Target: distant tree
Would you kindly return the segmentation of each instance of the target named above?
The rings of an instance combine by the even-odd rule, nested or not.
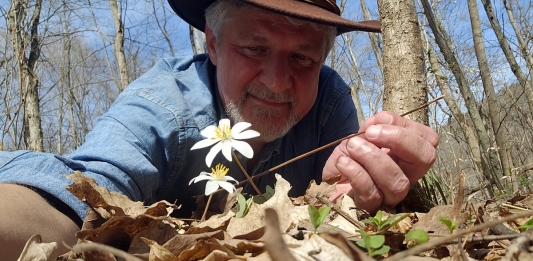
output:
[[[10,6],[8,13],[8,19],[13,48],[13,52],[16,62],[18,70],[18,82],[20,90],[20,103],[23,110],[23,138],[24,144],[21,148],[30,149],[36,151],[43,151],[43,135],[41,123],[41,117],[39,97],[39,80],[36,71],[41,51],[41,37],[39,33],[40,16],[41,14],[42,0],[31,1],[27,0],[12,0]]]

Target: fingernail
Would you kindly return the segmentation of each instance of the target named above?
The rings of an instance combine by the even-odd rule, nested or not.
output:
[[[379,137],[380,136],[382,127],[379,125],[373,125],[368,128],[365,133],[365,137],[369,138],[370,139],[375,139]]]
[[[337,163],[343,165],[344,165],[348,164],[349,160],[350,159],[346,156],[340,156],[338,159]]]

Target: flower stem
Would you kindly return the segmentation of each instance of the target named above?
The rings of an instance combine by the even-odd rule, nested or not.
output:
[[[205,219],[210,203],[212,199],[212,197],[214,193],[212,193],[211,195],[210,193],[208,200],[206,204],[205,209],[201,218],[201,222],[205,221]]]
[[[248,182],[250,182],[250,183],[258,195],[259,195],[264,198],[264,196],[261,192],[257,187],[253,181],[252,177],[250,177],[246,170],[242,165],[234,151],[232,151],[233,158],[234,158],[237,164],[240,168],[243,173],[244,173],[246,177]]]

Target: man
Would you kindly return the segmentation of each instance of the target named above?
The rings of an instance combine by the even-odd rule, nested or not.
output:
[[[188,186],[189,181],[207,168],[205,164],[206,150],[189,150],[201,138],[200,131],[210,125],[216,125],[221,118],[230,118],[233,122],[246,121],[252,124],[251,128],[261,133],[260,137],[250,141],[255,153],[252,159],[242,159],[249,173],[256,174],[318,147],[358,131],[357,118],[348,87],[334,71],[322,65],[337,34],[354,30],[377,31],[380,27],[374,22],[354,22],[340,18],[337,5],[328,0],[297,1],[291,0],[169,0],[170,5],[183,19],[206,33],[208,54],[185,58],[161,60],[149,71],[131,84],[119,97],[86,138],[86,143],[69,156],[63,156],[23,151],[0,154],[0,181],[7,184],[0,184],[0,252],[9,251],[14,258],[31,234],[40,233],[45,241],[72,241],[87,207],[63,188],[70,183],[63,175],[78,170],[95,179],[98,184],[148,204],[163,199],[183,205],[178,215],[187,217],[195,207],[193,196],[202,194],[204,184],[198,183]],[[410,184],[422,177],[436,159],[435,148],[438,142],[437,134],[428,127],[387,112],[382,112],[368,119],[360,128],[367,134],[344,141],[338,145],[311,155],[277,170],[292,185],[291,196],[302,195],[310,181],[341,175],[337,191],[352,196],[358,206],[374,212],[380,205],[395,205],[406,195]],[[258,179],[256,184],[261,189],[274,184],[274,175],[267,175]],[[229,175],[238,180],[245,178],[233,160],[229,165]],[[254,193],[247,184],[243,190]],[[224,159],[217,156],[216,162]]]

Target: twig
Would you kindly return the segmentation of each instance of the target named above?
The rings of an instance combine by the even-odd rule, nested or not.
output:
[[[315,153],[344,141],[344,140],[364,134],[366,132],[359,132],[357,133],[351,134],[345,137],[332,142],[310,151],[303,154],[287,161],[271,168],[263,172],[256,175],[252,176],[252,180],[268,174],[275,170],[276,170],[293,162]],[[443,98],[445,96],[440,96],[417,108],[411,110],[400,115],[402,117],[403,117],[411,113],[426,107],[435,102]],[[240,182],[237,184],[241,185],[249,181],[248,180],[244,180]]]
[[[250,183],[258,195],[259,195],[264,198],[264,196],[261,192],[257,187],[250,176],[249,175],[246,170],[242,165],[234,151],[232,151],[233,158],[234,158],[237,164],[246,177],[248,182],[250,182]]]
[[[201,218],[201,222],[205,221],[205,218],[210,204],[212,199],[212,197],[214,193],[211,193],[209,196],[208,200],[205,207],[203,214]]]
[[[470,233],[479,231],[488,228],[492,227],[500,223],[506,222],[520,218],[529,216],[533,215],[533,210],[505,217],[501,219],[493,220],[480,224],[474,226],[463,230],[457,230],[453,233],[448,236],[441,238],[435,239],[426,243],[419,245],[404,251],[398,253],[384,260],[388,261],[399,261],[409,256],[417,254],[424,251],[430,250],[439,245],[445,244],[456,238]]]
[[[355,219],[332,202],[325,196],[323,194],[319,193],[317,196],[317,200],[318,199],[326,205],[332,209],[349,222],[358,228],[364,230],[365,226],[362,222],[358,221]]]
[[[76,245],[71,249],[75,252],[83,253],[84,252],[92,251],[103,252],[107,252],[119,257],[121,257],[126,261],[142,261],[142,259],[136,257],[124,251],[105,245],[92,242],[86,242],[79,244]]]
[[[266,221],[264,239],[265,247],[271,259],[273,260],[296,261],[295,257],[291,253],[288,247],[285,243],[282,237],[282,234],[280,230],[279,218],[275,210],[268,207],[265,211],[265,223]]]

